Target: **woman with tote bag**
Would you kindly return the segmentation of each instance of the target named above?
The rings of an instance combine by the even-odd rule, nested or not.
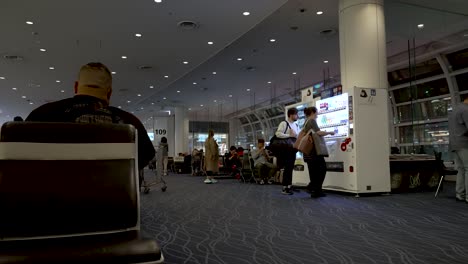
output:
[[[324,157],[321,153],[317,154],[317,148],[313,147],[310,153],[304,153],[304,161],[307,163],[308,167],[310,182],[308,188],[311,193],[311,198],[325,197],[325,195],[322,190],[322,185],[324,181],[326,174],[326,163]],[[334,135],[334,132],[329,132],[321,131],[316,121],[317,115],[317,107],[309,107],[304,110],[307,120],[305,125],[303,129],[303,133],[308,133],[312,128],[312,133],[314,133],[314,145],[321,143],[316,139],[322,139],[319,141],[323,141],[323,137],[327,135]]]

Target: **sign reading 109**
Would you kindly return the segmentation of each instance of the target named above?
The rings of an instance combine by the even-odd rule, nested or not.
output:
[[[155,132],[156,135],[166,135],[167,133],[166,129],[156,129]]]

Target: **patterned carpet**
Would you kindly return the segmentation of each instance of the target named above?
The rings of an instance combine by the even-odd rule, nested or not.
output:
[[[387,263],[423,264],[430,263],[468,264],[468,204],[456,202],[449,188],[435,200],[432,193],[419,193],[355,198],[340,194],[330,194],[326,197],[313,200],[303,191],[292,196],[280,195],[280,186],[263,186],[252,184],[241,184],[234,180],[221,180],[218,184],[208,185],[202,183],[202,178],[185,175],[171,175],[167,177],[168,189],[163,193],[158,187],[142,197],[142,230],[144,235],[155,238],[161,244],[167,263],[260,263],[265,264],[288,263],[338,263],[342,264]]]

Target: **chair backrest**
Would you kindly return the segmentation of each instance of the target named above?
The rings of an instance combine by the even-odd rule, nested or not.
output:
[[[39,237],[56,237],[115,232],[139,229],[139,207],[137,153],[137,134],[135,128],[129,125],[102,124],[9,122],[2,127],[0,141],[0,207],[2,211],[0,219],[0,239],[10,240]]]

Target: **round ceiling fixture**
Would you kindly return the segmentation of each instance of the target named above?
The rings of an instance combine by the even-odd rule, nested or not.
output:
[[[199,24],[193,21],[182,21],[178,23],[178,27],[183,29],[186,30],[194,30],[198,28],[199,26]]]

